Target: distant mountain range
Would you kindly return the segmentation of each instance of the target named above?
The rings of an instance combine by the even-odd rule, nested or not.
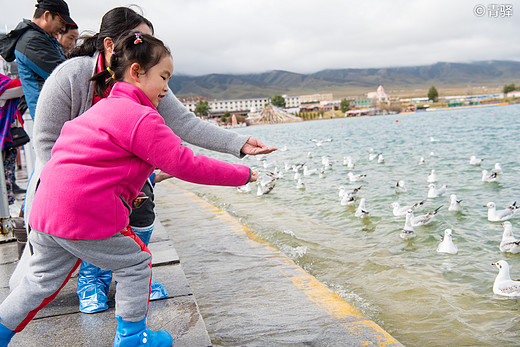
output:
[[[475,94],[501,91],[504,85],[513,83],[520,84],[520,62],[514,61],[481,61],[469,63],[452,63],[440,62],[435,64],[423,66],[356,69],[329,69],[310,74],[303,74],[277,70],[255,74],[211,74],[200,76],[175,75],[170,82],[170,87],[178,97],[186,97],[201,96],[213,99],[237,99],[263,97],[270,97],[276,95],[301,95],[319,93],[333,93],[335,97],[361,96],[371,91],[375,91],[379,85],[383,85],[386,91],[391,95],[410,96],[418,96],[426,93],[433,84],[443,96],[450,92],[470,92]]]

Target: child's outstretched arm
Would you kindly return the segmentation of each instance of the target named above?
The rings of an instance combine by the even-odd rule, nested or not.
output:
[[[147,115],[136,127],[133,133],[132,145],[134,153],[152,165],[173,176],[189,182],[201,184],[229,186],[240,186],[257,179],[257,173],[250,170],[246,165],[234,164],[200,155],[195,155],[191,149],[181,145],[181,139],[173,133],[171,129],[165,125],[161,116],[156,113]]]

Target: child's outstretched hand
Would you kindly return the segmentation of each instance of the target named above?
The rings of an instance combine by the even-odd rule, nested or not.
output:
[[[257,181],[257,176],[258,174],[256,170],[251,170],[251,176],[249,182],[253,182]]]

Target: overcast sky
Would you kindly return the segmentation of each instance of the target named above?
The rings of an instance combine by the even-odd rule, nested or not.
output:
[[[132,3],[140,6],[144,15],[154,24],[156,36],[165,41],[173,52],[176,74],[201,75],[211,73],[255,73],[273,70],[284,70],[301,73],[310,73],[331,68],[361,68],[426,65],[438,62],[467,62],[485,60],[520,60],[520,0],[396,0],[313,0],[133,0],[133,2],[113,0],[68,0],[71,16],[80,27],[80,31],[89,30],[98,31],[101,18],[111,8]],[[11,1],[3,0],[0,22],[3,28],[13,29],[22,18],[32,18],[36,1],[21,0]],[[506,5],[512,6],[512,13],[504,10]],[[498,11],[491,10],[494,4]]]

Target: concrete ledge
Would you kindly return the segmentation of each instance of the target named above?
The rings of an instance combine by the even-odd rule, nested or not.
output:
[[[148,324],[151,329],[158,330],[164,329],[171,333],[175,340],[175,346],[210,346],[211,342],[194,296],[185,276],[177,253],[165,229],[157,219],[155,229],[149,244],[149,248],[152,253],[153,278],[164,285],[169,293],[168,298],[150,302],[148,318]],[[22,332],[15,335],[9,346],[33,346],[37,344],[44,346],[112,346],[116,328],[116,324],[114,308],[115,286],[113,281],[109,290],[109,307],[107,311],[94,314],[84,314],[79,312],[79,302],[76,293],[77,271],[54,300],[41,310]],[[18,258],[18,251],[16,242],[0,243],[0,299],[2,300],[9,294],[8,281],[17,264]]]

